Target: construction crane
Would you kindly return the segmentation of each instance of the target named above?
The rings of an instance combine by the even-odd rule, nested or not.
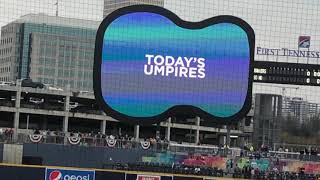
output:
[[[56,0],[56,3],[54,4],[56,7],[56,17],[58,17],[59,13],[59,0]]]

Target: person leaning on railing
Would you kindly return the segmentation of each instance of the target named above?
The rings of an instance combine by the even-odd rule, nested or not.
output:
[[[5,138],[4,137],[4,132],[3,128],[0,128],[0,142],[4,142]]]

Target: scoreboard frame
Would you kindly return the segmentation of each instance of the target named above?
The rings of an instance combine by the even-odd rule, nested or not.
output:
[[[95,82],[93,86],[96,100],[99,105],[104,111],[108,115],[122,122],[129,124],[151,125],[166,121],[170,117],[178,115],[183,115],[198,116],[207,121],[214,124],[217,123],[225,125],[236,123],[240,121],[251,109],[252,97],[253,73],[253,66],[255,46],[255,36],[254,31],[250,25],[242,19],[232,16],[225,15],[217,16],[198,22],[188,22],[181,19],[175,14],[170,11],[163,8],[151,5],[135,5],[121,8],[108,15],[101,23],[97,32],[95,48],[95,54],[93,78]],[[165,111],[157,115],[149,117],[136,117],[127,115],[119,112],[111,108],[106,102],[103,97],[101,89],[101,74],[102,52],[103,43],[105,30],[114,20],[123,15],[137,12],[149,12],[158,14],[168,18],[178,26],[189,29],[200,29],[212,25],[220,23],[231,23],[237,25],[243,29],[247,35],[248,39],[249,49],[248,82],[246,96],[241,109],[233,115],[228,117],[221,117],[215,116],[193,105],[179,105],[170,107]]]

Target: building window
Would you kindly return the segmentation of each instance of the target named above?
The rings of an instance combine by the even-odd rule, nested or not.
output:
[[[43,73],[43,68],[41,67],[39,68],[38,69],[38,74],[42,75]]]
[[[63,77],[63,70],[59,69],[58,72],[58,77]]]
[[[40,50],[40,56],[44,56],[45,54],[45,48],[41,47]]]
[[[63,81],[60,79],[58,79],[57,84],[58,86],[62,87],[63,85]]]

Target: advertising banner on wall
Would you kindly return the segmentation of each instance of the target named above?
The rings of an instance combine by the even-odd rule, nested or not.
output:
[[[144,175],[137,175],[137,180],[161,180],[160,176],[156,176]]]
[[[62,169],[46,168],[45,176],[45,180],[95,180],[95,171],[82,170],[68,169]]]

